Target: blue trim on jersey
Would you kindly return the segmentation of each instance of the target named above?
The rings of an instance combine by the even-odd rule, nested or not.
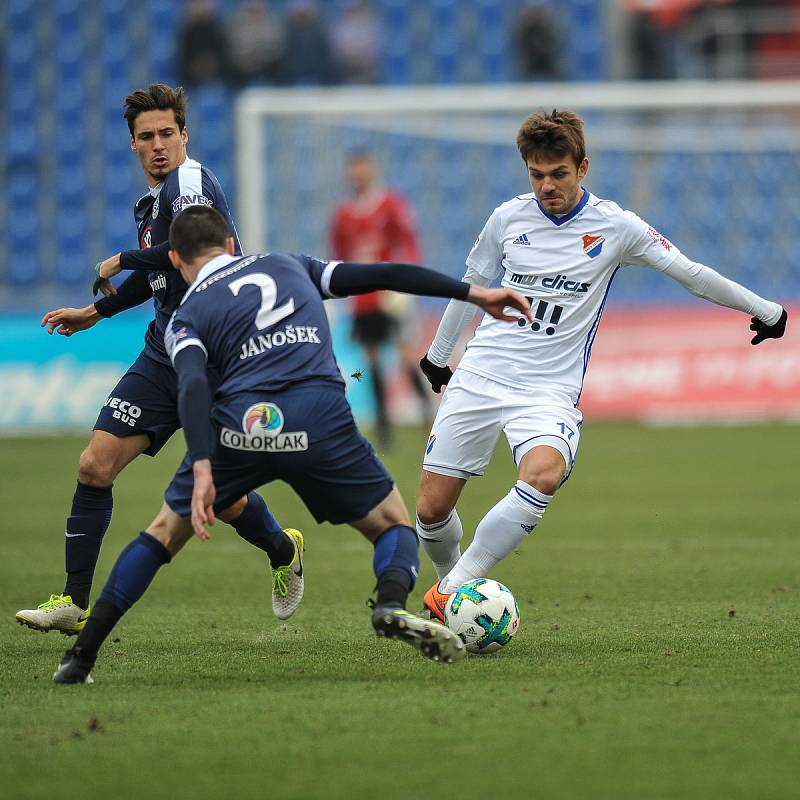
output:
[[[559,217],[546,212],[536,197],[536,203],[542,214],[557,226],[562,225],[574,218],[586,205],[590,196],[590,192],[582,187],[583,192],[583,196],[577,205],[567,214]]]
[[[581,388],[575,403],[575,407],[578,406],[582,392],[584,380],[586,374],[594,340],[613,280],[622,265],[618,264],[610,278],[602,301],[597,313],[596,317],[589,332],[584,350],[583,370],[581,382]]]

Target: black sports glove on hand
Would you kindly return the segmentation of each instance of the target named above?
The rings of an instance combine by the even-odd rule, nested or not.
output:
[[[754,316],[751,320],[750,330],[755,331],[756,335],[751,340],[751,345],[756,345],[767,339],[780,339],[784,334],[788,316],[787,311],[784,309],[779,319],[775,324],[769,326]]]
[[[421,369],[430,383],[435,393],[440,393],[444,385],[447,385],[453,374],[451,369],[446,365],[442,367],[436,365],[431,362],[426,355],[422,357],[419,363]]]

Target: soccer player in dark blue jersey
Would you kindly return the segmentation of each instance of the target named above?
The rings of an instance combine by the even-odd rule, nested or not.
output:
[[[463,642],[438,622],[417,617],[404,610],[418,572],[417,540],[404,503],[392,479],[354,423],[332,347],[323,299],[386,289],[467,300],[514,326],[518,318],[505,310],[508,305],[530,317],[528,302],[514,290],[474,287],[422,267],[403,264],[358,264],[322,261],[306,256],[271,255],[238,257],[224,218],[214,209],[193,206],[177,216],[170,231],[171,258],[191,287],[168,325],[166,344],[179,378],[178,406],[189,453],[165,492],[165,502],[156,518],[121,554],[75,646],[66,653],[53,680],[58,683],[91,683],[90,673],[100,646],[117,622],[146,589],[159,568],[170,560],[195,533],[203,540],[209,537],[205,526],[237,498],[272,480],[283,480],[293,487],[318,522],[349,523],[374,544],[373,567],[377,580],[372,622],[377,634],[407,642],[433,661],[452,662],[464,656]],[[208,373],[212,368],[221,374],[212,403]]]
[[[138,156],[150,190],[134,206],[140,249],[122,252],[98,264],[95,288],[102,288],[105,297],[82,309],[64,308],[49,312],[41,323],[66,336],[91,327],[100,320],[152,298],[156,315],[146,331],[144,350],[110,394],[99,415],[87,448],[80,455],[77,486],[66,528],[66,584],[63,591],[35,609],[20,610],[15,617],[20,623],[41,631],[56,630],[75,635],[85,625],[93,576],[102,541],[112,515],[112,484],[121,471],[142,452],[153,457],[180,426],[177,407],[177,379],[164,345],[164,331],[188,286],[169,261],[169,223],[183,208],[194,205],[218,208],[232,233],[236,252],[241,252],[224,193],[214,175],[205,166],[187,157],[186,100],[183,90],[156,83],[126,97],[124,115],[129,127],[132,149]],[[272,569],[274,613],[283,619],[291,615],[302,598],[302,534],[291,529],[283,532],[258,494],[253,491],[231,506],[224,517],[242,537],[268,553]],[[133,271],[117,290],[106,280],[122,269]]]

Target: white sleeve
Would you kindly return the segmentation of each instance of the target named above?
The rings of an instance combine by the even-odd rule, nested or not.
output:
[[[675,259],[680,253],[679,249],[671,242],[654,228],[631,211],[622,211],[622,222],[618,226],[622,240],[621,244],[620,263],[627,265],[644,266],[663,272]]]
[[[446,309],[441,320],[435,337],[429,348],[427,355],[428,359],[436,365],[442,367],[446,365],[462,333],[472,320],[478,308],[475,304],[452,299]],[[467,271],[461,280],[479,286],[488,286],[493,282],[474,269],[468,262]]]
[[[774,325],[779,319],[783,310],[781,305],[762,298],[753,292],[737,283],[726,278],[708,266],[690,261],[680,253],[663,272],[678,282],[693,294],[722,306],[738,310],[757,318],[767,325]]]
[[[474,273],[483,277],[488,281],[487,285],[499,276],[503,270],[503,248],[501,234],[501,222],[499,210],[495,209],[488,219],[469,254],[466,260],[466,264]]]

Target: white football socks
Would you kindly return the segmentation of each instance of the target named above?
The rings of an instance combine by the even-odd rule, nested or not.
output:
[[[454,508],[450,515],[445,521],[429,524],[423,524],[417,516],[416,523],[416,529],[418,537],[427,555],[432,562],[438,577],[440,579],[449,573],[461,556],[459,544],[463,536],[463,529],[457,512]]]
[[[544,494],[519,479],[514,488],[487,513],[479,524],[472,542],[440,585],[440,590],[446,593],[454,591],[457,587],[477,578],[485,577],[494,566],[513,551],[534,529],[540,520],[553,496]]]

